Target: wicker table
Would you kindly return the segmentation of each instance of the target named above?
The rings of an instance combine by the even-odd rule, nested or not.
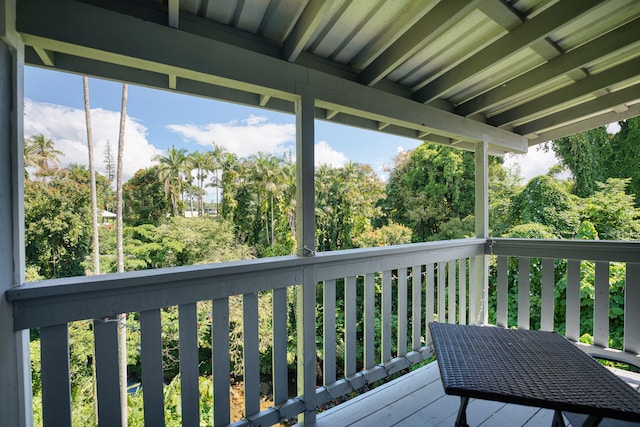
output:
[[[491,327],[430,323],[429,326],[446,394],[461,396],[461,402],[455,426],[467,426],[466,409],[470,397],[551,409],[555,411],[553,426],[564,426],[562,411],[589,414],[584,426],[597,426],[604,417],[640,422],[640,394],[634,390],[611,372],[559,334],[551,332],[506,329],[497,327]]]

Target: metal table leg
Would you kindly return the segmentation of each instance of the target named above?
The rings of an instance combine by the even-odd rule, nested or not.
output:
[[[461,397],[461,401],[455,425],[455,427],[470,427],[467,423],[466,413],[466,409],[468,405],[469,398],[467,397]]]

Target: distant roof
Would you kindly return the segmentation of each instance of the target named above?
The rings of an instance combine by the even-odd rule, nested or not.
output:
[[[102,217],[105,218],[116,218],[116,214],[105,210],[103,210],[101,214]]]

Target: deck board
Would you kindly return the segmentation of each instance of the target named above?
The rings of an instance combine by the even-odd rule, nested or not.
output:
[[[317,415],[316,427],[364,426],[397,427],[454,426],[460,400],[457,396],[445,395],[436,361]],[[545,409],[475,399],[471,399],[467,409],[467,420],[471,426],[483,426],[487,427],[502,426],[512,427],[517,426],[535,427],[540,426],[550,426],[553,419],[553,411]],[[604,427],[613,427],[620,424],[606,419],[599,426]],[[572,425],[566,417],[567,427]],[[623,424],[636,426],[640,424]]]

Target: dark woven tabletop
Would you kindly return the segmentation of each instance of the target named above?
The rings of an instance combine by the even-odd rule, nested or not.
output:
[[[640,421],[640,394],[561,335],[551,332],[506,329],[497,327],[491,327],[430,323],[430,329],[445,391],[450,394],[594,415],[631,421]]]

